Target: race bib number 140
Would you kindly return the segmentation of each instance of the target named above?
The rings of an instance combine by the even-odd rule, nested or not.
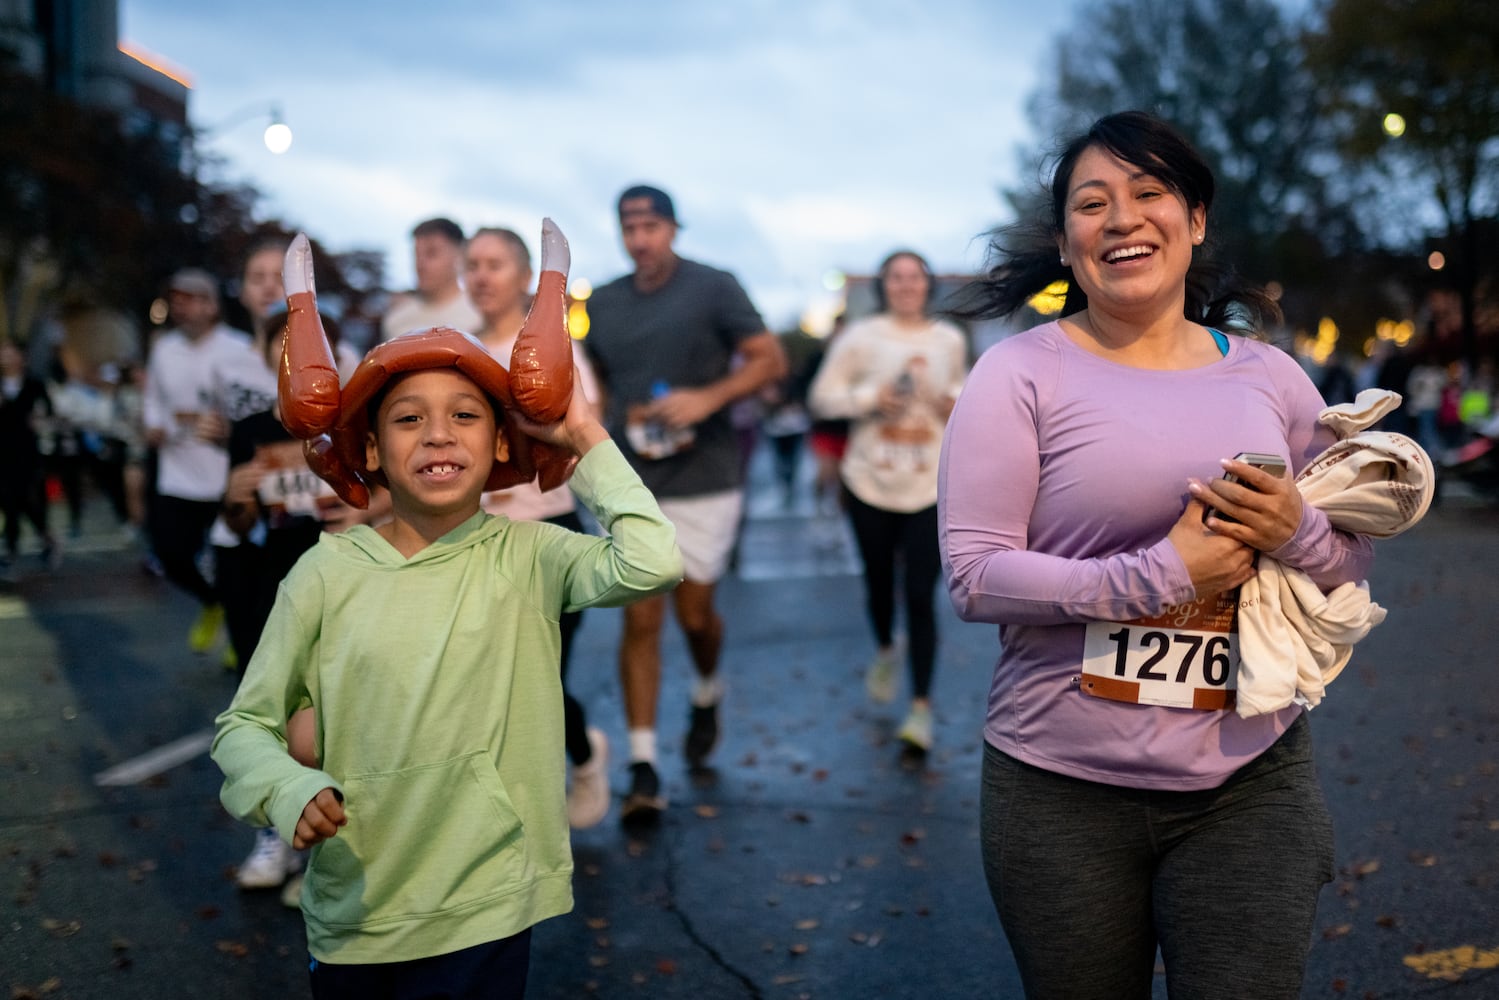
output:
[[[1237,594],[1237,590],[1210,601],[1199,601],[1167,608],[1161,615],[1128,622],[1093,622],[1086,627],[1080,689],[1090,696],[1133,703],[1202,710],[1221,710],[1233,707],[1239,659],[1236,622]]]

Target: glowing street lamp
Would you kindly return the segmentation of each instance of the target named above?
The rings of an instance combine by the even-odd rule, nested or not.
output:
[[[1406,132],[1406,122],[1403,116],[1393,111],[1385,115],[1382,122],[1382,127],[1385,133],[1392,138],[1399,138]]]
[[[279,103],[258,103],[241,109],[214,126],[197,130],[199,137],[214,136],[247,121],[269,118],[269,123],[262,134],[263,143],[272,154],[279,155],[288,151],[293,141],[293,132],[283,118]]]
[[[293,141],[293,134],[291,129],[280,117],[279,109],[272,109],[272,120],[263,133],[263,141],[266,147],[272,154],[277,155],[283,154],[289,150]]]

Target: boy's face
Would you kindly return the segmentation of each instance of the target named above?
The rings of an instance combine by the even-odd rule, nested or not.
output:
[[[454,368],[441,368],[400,375],[386,391],[367,441],[366,460],[369,471],[384,471],[397,507],[426,516],[460,515],[477,511],[479,498],[494,462],[508,460],[508,445],[488,398],[472,380]]]

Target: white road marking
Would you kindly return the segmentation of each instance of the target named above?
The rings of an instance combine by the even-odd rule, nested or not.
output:
[[[208,729],[179,739],[101,772],[94,777],[95,784],[99,786],[124,786],[137,784],[197,757],[208,750],[214,737],[214,730]]]

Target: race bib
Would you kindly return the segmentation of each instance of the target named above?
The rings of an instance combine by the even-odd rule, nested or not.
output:
[[[269,524],[273,527],[281,527],[295,517],[310,517],[321,520],[324,511],[338,505],[339,501],[333,488],[309,469],[299,444],[291,441],[259,446],[256,457],[269,467],[256,488],[257,499],[264,510]]]
[[[1127,622],[1093,622],[1086,626],[1080,687],[1089,696],[1124,702],[1201,710],[1225,710],[1233,707],[1239,663],[1237,624],[1238,589],[1209,600],[1170,606],[1159,615]]]
[[[891,421],[880,425],[877,436],[869,448],[870,461],[877,468],[891,472],[911,474],[924,473],[929,468],[935,434],[930,426],[918,421],[906,423]]]
[[[338,503],[334,489],[309,470],[280,469],[266,474],[257,486],[257,498],[273,522],[285,517],[305,516],[320,519],[324,509]]]

